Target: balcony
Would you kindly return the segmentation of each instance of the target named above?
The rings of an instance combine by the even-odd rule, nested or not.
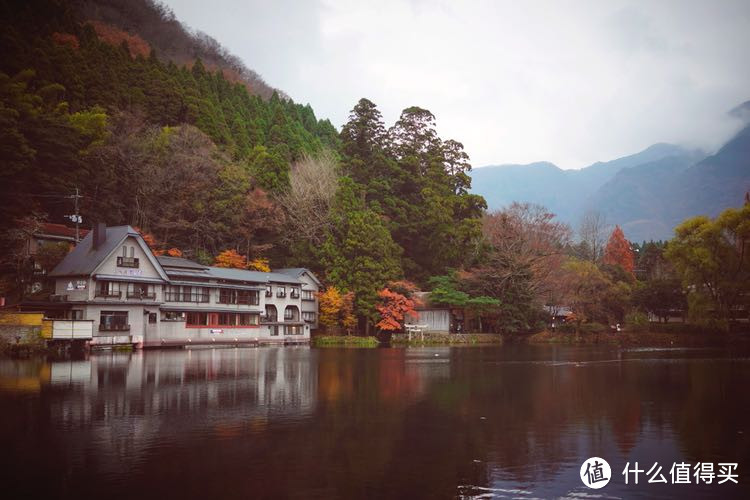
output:
[[[265,293],[265,297],[269,298],[273,296],[273,295],[272,291],[266,290]]]
[[[143,292],[137,291],[135,292],[128,292],[126,296],[129,299],[154,300],[156,300],[156,296],[155,292]]]
[[[301,293],[292,291],[290,294],[290,298],[294,299],[298,299],[300,298],[300,294]]]
[[[119,291],[104,291],[98,290],[95,294],[96,299],[97,298],[121,298],[123,292]]]
[[[282,298],[286,297],[286,292],[285,292],[280,291],[276,293],[276,297],[278,298]]]
[[[130,331],[130,324],[100,324],[98,330],[101,332],[115,332]]]
[[[129,257],[117,256],[117,267],[135,268],[139,268],[139,259],[134,257]]]
[[[275,316],[264,315],[260,316],[260,322],[263,323],[274,323],[278,322],[278,317],[276,316]]]

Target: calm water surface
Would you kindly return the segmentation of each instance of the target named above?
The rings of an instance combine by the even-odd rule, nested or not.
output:
[[[452,348],[312,349],[306,347],[178,350],[96,354],[79,361],[0,360],[0,485],[2,498],[203,498],[519,498],[750,497],[750,358],[747,350],[705,349],[623,349],[608,347],[505,346]],[[658,461],[668,482],[672,462],[738,462],[739,485],[661,485],[645,483],[625,485],[621,473],[627,461],[647,467]],[[603,457],[612,467],[613,480],[602,490],[588,490],[579,479],[580,464],[590,456]]]

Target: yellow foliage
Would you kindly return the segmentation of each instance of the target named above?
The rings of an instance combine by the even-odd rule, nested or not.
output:
[[[270,272],[271,270],[268,259],[264,258],[256,258],[248,262],[247,267],[250,271],[251,270],[262,272]]]

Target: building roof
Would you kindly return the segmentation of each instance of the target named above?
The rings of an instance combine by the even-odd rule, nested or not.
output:
[[[232,268],[225,268],[213,266],[207,266],[182,258],[164,256],[160,256],[156,259],[166,268],[165,270],[170,277],[174,276],[178,276],[185,279],[195,278],[206,279],[215,279],[227,281],[236,281],[256,283],[267,283],[271,282],[293,284],[297,285],[303,283],[295,276],[281,272],[263,272]]]
[[[38,237],[49,237],[74,240],[76,231],[74,227],[69,227],[63,224],[51,223],[42,223],[39,229],[34,235]],[[89,229],[79,228],[79,236],[82,238],[86,236],[89,231]]]
[[[317,277],[313,272],[306,268],[281,268],[274,271],[277,273],[281,273],[285,274],[299,278],[302,274],[306,273],[310,275],[313,280],[318,286],[322,286],[322,284]]]
[[[157,259],[162,266],[167,267],[173,268],[196,269],[194,270],[206,269],[209,267],[198,263],[184,258],[178,257],[166,256],[162,255],[157,257]]]
[[[158,273],[166,280],[167,277],[161,266],[143,240],[139,233],[130,226],[121,226],[106,227],[106,238],[98,248],[93,248],[94,231],[90,231],[82,241],[50,272],[48,276],[88,276],[94,273],[99,266],[115,251],[128,236],[134,237],[146,254]]]
[[[241,281],[266,283],[273,282],[278,283],[299,284],[303,283],[298,278],[279,272],[262,272],[231,268],[209,267],[208,271],[211,276],[219,279],[226,280]]]

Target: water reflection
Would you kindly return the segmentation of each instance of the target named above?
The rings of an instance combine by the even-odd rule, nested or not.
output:
[[[83,361],[0,360],[0,439],[8,453],[2,454],[0,478],[12,496],[99,497],[131,498],[139,495],[194,498],[303,497],[537,497],[589,495],[578,479],[578,466],[591,455],[606,457],[616,477],[600,494],[617,497],[648,496],[747,496],[743,472],[750,463],[750,448],[747,441],[750,404],[744,394],[750,380],[748,353],[716,350],[626,350],[599,348],[505,346],[488,348],[356,349],[261,348],[257,349],[204,349],[97,354]],[[620,473],[627,461],[650,465],[658,460],[668,470],[673,461],[739,462],[741,486],[715,485],[679,490],[658,485],[625,486]]]

